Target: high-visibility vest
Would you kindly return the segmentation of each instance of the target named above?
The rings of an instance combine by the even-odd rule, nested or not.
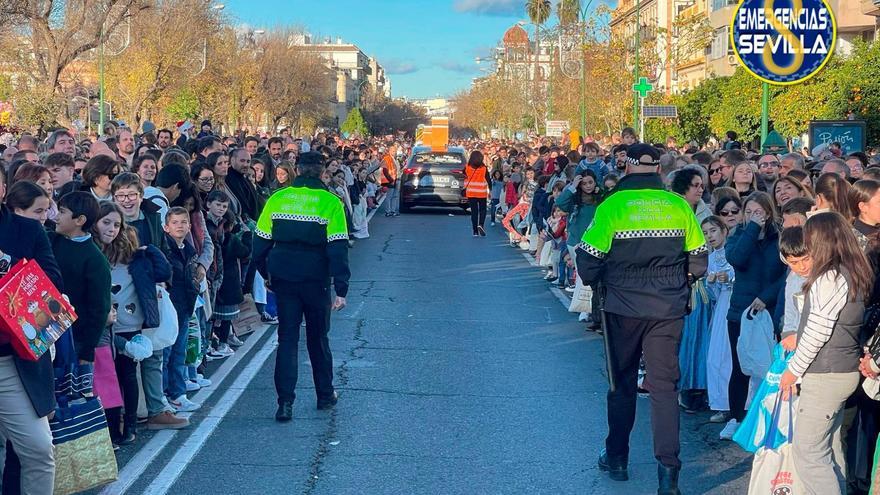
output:
[[[465,169],[465,173],[466,177],[465,182],[465,196],[468,198],[488,198],[489,194],[489,186],[486,179],[486,167],[478,167],[476,168],[469,165]]]
[[[383,169],[387,170],[391,178],[390,181],[386,176],[383,170],[380,176],[380,185],[395,185],[397,178],[397,169],[394,161],[390,154],[385,154],[382,158],[383,165]]]

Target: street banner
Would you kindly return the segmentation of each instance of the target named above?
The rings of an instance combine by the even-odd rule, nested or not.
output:
[[[548,120],[546,123],[546,135],[549,137],[562,137],[563,133],[569,130],[569,122],[560,120]]]

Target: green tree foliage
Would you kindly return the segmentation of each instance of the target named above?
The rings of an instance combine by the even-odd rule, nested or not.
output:
[[[9,101],[12,97],[14,93],[14,88],[11,77],[7,74],[0,74],[0,102]]]
[[[827,76],[830,80],[827,85],[835,91],[827,93],[827,110],[824,115],[836,118],[845,118],[851,112],[856,118],[866,120],[868,129],[868,142],[875,144],[880,142],[880,42],[873,43],[857,42],[850,56],[840,64],[838,69]]]
[[[357,135],[362,137],[366,137],[370,135],[368,126],[363,116],[358,108],[354,108],[349,113],[345,121],[341,126],[341,131],[349,135]]]
[[[18,87],[15,92],[13,101],[14,113],[14,123],[18,126],[26,128],[36,129],[38,135],[42,135],[44,130],[53,127],[57,122],[57,117],[61,112],[62,106],[57,98],[38,88],[32,88]]]
[[[191,89],[187,88],[180,91],[175,95],[166,108],[167,115],[173,120],[196,119],[199,115],[200,102],[198,97]]]

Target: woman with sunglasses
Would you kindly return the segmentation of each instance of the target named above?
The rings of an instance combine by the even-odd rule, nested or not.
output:
[[[715,201],[714,214],[722,219],[722,220],[731,232],[741,223],[743,218],[742,213],[742,203],[738,195],[730,188],[717,188],[713,195],[716,196],[716,193],[730,191],[735,194],[720,194]]]
[[[723,171],[722,173],[723,166],[720,159],[715,159],[708,166],[707,170],[709,178],[708,189],[710,192],[719,187],[723,186]]]
[[[722,440],[730,440],[745,415],[745,406],[749,385],[749,377],[742,372],[737,352],[737,344],[740,334],[741,320],[747,309],[751,316],[768,308],[772,312],[784,280],[785,266],[780,258],[778,244],[779,230],[770,195],[764,192],[754,192],[745,199],[742,222],[731,235],[726,246],[726,257],[735,272],[733,290],[727,315],[732,362],[732,370],[728,388],[731,419],[719,435]]]
[[[73,187],[64,187],[59,193],[59,197],[74,190],[79,190],[89,192],[99,201],[112,201],[111,188],[111,182],[121,171],[121,166],[117,160],[105,155],[97,155],[89,160],[82,172],[82,182],[78,183],[73,181],[67,184]],[[80,185],[78,189],[75,189],[76,185]]]

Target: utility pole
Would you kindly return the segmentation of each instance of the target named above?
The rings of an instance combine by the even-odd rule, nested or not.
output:
[[[762,82],[761,123],[761,141],[760,145],[763,147],[764,143],[766,142],[769,131],[769,84],[766,82]]]
[[[634,84],[638,84],[639,78],[639,72],[640,36],[640,31],[641,27],[640,22],[640,16],[641,0],[636,0],[635,25],[636,25],[635,34],[635,54],[633,74]],[[633,101],[633,119],[632,126],[639,126],[640,98],[637,92]]]
[[[104,101],[105,97],[104,70],[104,30],[102,25],[100,32],[99,61],[99,128],[96,135],[100,136],[103,132],[105,122]]]

